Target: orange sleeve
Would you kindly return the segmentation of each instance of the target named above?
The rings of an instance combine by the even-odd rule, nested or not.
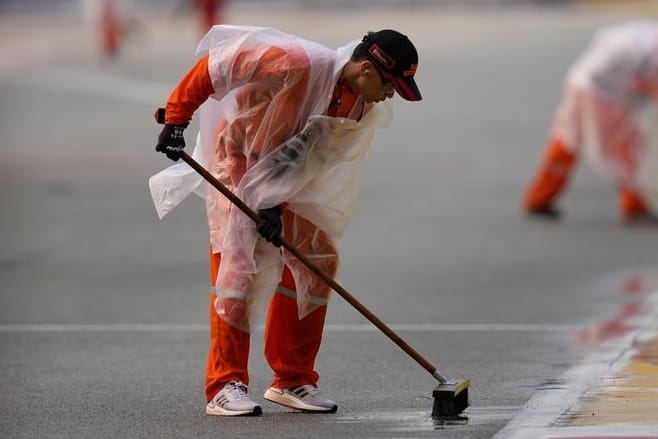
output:
[[[167,124],[185,125],[189,122],[197,108],[206,101],[208,97],[214,93],[214,88],[208,70],[208,54],[198,61],[194,67],[188,72],[171,94],[166,105],[165,122]]]

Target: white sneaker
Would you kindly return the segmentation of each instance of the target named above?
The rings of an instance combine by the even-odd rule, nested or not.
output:
[[[327,398],[321,396],[318,389],[313,385],[303,385],[301,386],[281,389],[281,388],[270,387],[264,394],[264,399],[296,410],[300,410],[306,412],[316,412],[333,413],[337,411],[337,406],[335,402]]]
[[[224,386],[206,406],[206,414],[224,416],[232,416],[249,415],[258,416],[262,414],[261,407],[250,399],[247,393],[247,387],[242,382],[232,381]]]

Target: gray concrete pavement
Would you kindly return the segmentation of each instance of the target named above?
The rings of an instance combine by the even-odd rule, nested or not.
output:
[[[628,275],[651,272],[657,264],[658,231],[624,229],[618,222],[614,190],[608,182],[584,166],[579,169],[563,202],[568,218],[561,224],[530,223],[518,213],[521,196],[539,160],[565,69],[585,45],[595,26],[632,16],[627,12],[599,13],[559,9],[468,10],[442,9],[343,12],[271,11],[233,6],[228,17],[232,23],[275,25],[334,47],[371,29],[393,27],[409,33],[422,55],[418,77],[425,99],[419,105],[397,101],[395,122],[378,136],[368,156],[355,217],[342,244],[341,283],[450,376],[472,378],[472,404],[464,421],[438,425],[430,420],[432,378],[382,335],[359,326],[365,321],[337,296],[330,306],[328,329],[318,363],[322,388],[340,403],[337,415],[304,417],[266,404],[264,417],[256,419],[221,419],[204,417],[202,388],[206,337],[208,283],[206,261],[207,238],[202,201],[191,198],[162,222],[158,222],[146,186],[147,178],[169,163],[152,149],[158,132],[151,113],[190,64],[198,35],[193,20],[155,15],[142,21],[142,28],[115,64],[98,61],[91,32],[73,17],[0,16],[0,102],[3,157],[0,161],[0,371],[0,429],[6,437],[337,437],[363,438],[406,437],[487,438],[504,426],[528,398],[585,355],[588,346],[576,343],[577,331],[615,316],[623,305],[643,295],[621,295]],[[262,358],[261,330],[254,334],[251,387],[257,396],[267,387],[270,373]],[[427,325],[405,330],[407,324]]]

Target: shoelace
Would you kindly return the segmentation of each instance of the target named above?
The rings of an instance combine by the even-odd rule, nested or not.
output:
[[[228,384],[227,392],[233,400],[239,400],[243,399],[248,398],[246,386],[242,383],[233,381]]]

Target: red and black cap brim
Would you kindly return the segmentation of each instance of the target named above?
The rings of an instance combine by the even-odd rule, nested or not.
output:
[[[418,101],[422,100],[422,97],[418,87],[413,77],[404,77],[394,76],[392,73],[388,72],[387,73],[388,78],[396,92],[404,99],[410,101]]]

